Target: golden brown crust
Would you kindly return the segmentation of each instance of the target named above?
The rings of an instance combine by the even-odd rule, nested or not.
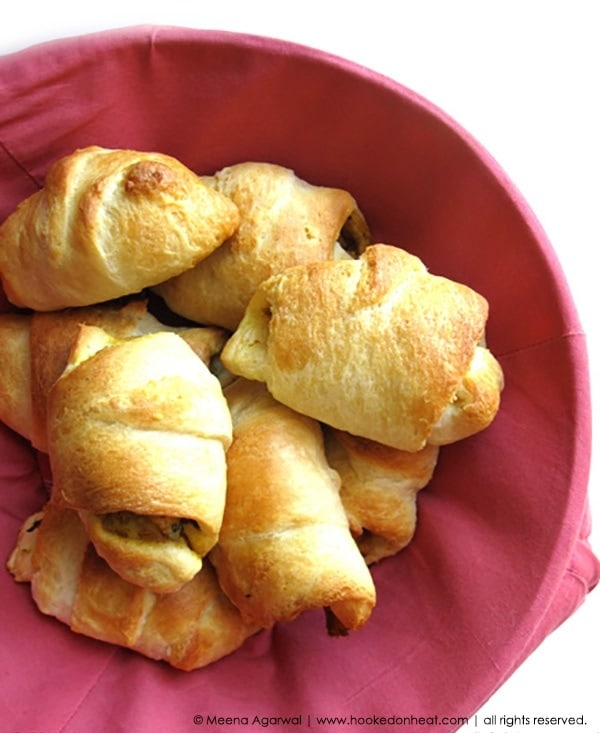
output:
[[[126,582],[97,555],[75,511],[49,503],[43,510],[27,520],[23,525],[8,564],[9,570],[18,582],[31,582],[32,595],[41,612],[54,616],[78,633],[97,639],[129,648],[153,659],[165,661],[175,667],[186,671],[203,667],[237,649],[258,627],[245,624],[237,611],[219,588],[213,568],[207,563],[191,582],[175,593],[163,596]]]
[[[350,533],[346,516],[339,497],[339,477],[326,463],[320,427],[316,422],[277,403],[261,384],[238,380],[225,390],[233,417],[234,439],[228,454],[228,489],[225,515],[218,543],[211,555],[222,587],[246,619],[267,627],[278,621],[288,621],[310,608],[329,608],[346,629],[356,629],[366,622],[375,603],[375,590],[371,576]]]
[[[499,409],[501,393],[504,386],[504,376],[501,366],[492,353],[485,346],[477,346],[468,370],[449,404],[429,435],[429,442],[436,445],[445,445],[470,436],[486,428],[491,424]]]
[[[31,442],[41,450],[46,451],[46,402],[49,391],[67,365],[70,351],[77,337],[82,324],[99,326],[115,338],[126,338],[153,330],[161,330],[161,325],[147,311],[145,301],[134,301],[122,307],[110,304],[77,308],[72,308],[51,312],[33,312],[30,323],[31,377],[32,403],[34,420]]]
[[[16,432],[29,439],[32,433],[33,425],[32,387],[30,365],[30,342],[29,335],[30,317],[26,315],[14,314],[0,314],[0,420]]]
[[[213,567],[206,561],[201,572],[177,593],[158,595],[151,613],[147,618],[137,643],[137,649],[151,658],[161,658],[168,649],[168,663],[177,668],[188,671],[207,665],[240,647],[248,637],[260,630],[259,626],[244,621],[236,607],[232,604],[219,586]]]
[[[220,352],[228,337],[228,331],[214,327],[171,327],[162,323],[148,312],[146,300],[134,300],[125,304],[113,303],[49,312],[35,312],[30,315],[12,314],[0,314],[0,345],[3,355],[0,365],[0,420],[25,437],[39,450],[47,453],[46,426],[46,402],[50,389],[66,367],[70,352],[82,324],[99,326],[114,338],[124,339],[155,332],[171,331],[179,334],[208,367],[212,358]]]
[[[51,389],[48,400],[48,444],[56,495],[68,506],[94,515],[106,515],[121,512],[153,517],[162,516],[190,520],[199,524],[201,540],[191,548],[200,556],[207,553],[217,540],[225,503],[226,473],[225,452],[231,440],[231,418],[218,381],[184,341],[175,333],[159,332],[112,344],[103,330],[83,325],[64,373]],[[168,576],[150,568],[161,559],[153,538],[148,539],[145,555],[127,533],[109,533],[111,541],[107,543],[104,533],[97,531],[93,536],[96,548],[109,562],[120,555],[123,562],[111,564],[117,572],[125,572],[129,581],[144,583],[151,579],[153,588],[169,592],[189,579],[190,566],[187,561],[182,564],[176,583],[163,588],[153,584]]]
[[[351,530],[368,565],[395,554],[407,546],[412,539],[416,528],[417,514],[417,494],[432,478],[437,460],[439,449],[431,444],[417,452],[402,451],[325,426],[324,430],[326,455],[329,465],[339,473],[341,481],[340,497],[349,519]]]
[[[402,450],[417,451],[424,446],[432,430],[455,395],[470,367],[478,343],[482,340],[488,313],[487,300],[467,286],[428,273],[419,258],[390,245],[371,245],[358,260],[321,262],[295,267],[270,278],[258,288],[239,327],[224,348],[221,357],[227,369],[246,378],[264,381],[275,398],[292,408],[332,426]]]
[[[229,197],[240,211],[240,227],[226,243],[193,269],[155,288],[172,310],[197,322],[220,325],[234,331],[241,319],[246,306],[258,285],[271,275],[293,265],[332,258],[338,238],[358,253],[370,242],[368,227],[353,197],[344,190],[312,185],[298,178],[292,170],[274,164],[247,162],[231,166],[204,180],[217,191]]]
[[[58,160],[49,171],[43,188],[21,203],[0,227],[0,271],[6,295],[14,305],[42,311],[99,303],[155,285],[192,267],[234,232],[239,222],[238,210],[230,200],[212,189],[179,161],[163,154],[128,150],[112,150],[90,145]]]

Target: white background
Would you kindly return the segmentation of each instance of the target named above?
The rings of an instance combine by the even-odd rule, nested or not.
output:
[[[302,3],[186,0],[137,3],[115,0],[76,4],[62,0],[51,2],[10,2],[0,26],[0,55],[41,41],[116,27],[149,23],[246,32],[289,40],[326,50],[381,72],[422,94],[454,117],[491,152],[527,199],[549,236],[566,272],[588,338],[595,414],[600,403],[597,387],[600,371],[600,331],[595,310],[597,296],[596,255],[600,245],[600,21],[596,20],[599,4],[593,1],[509,0],[495,2],[458,0],[409,2],[306,0]],[[465,730],[496,733],[506,730],[580,730],[587,733],[600,732],[600,630],[600,587],[569,620],[550,636],[489,701]],[[499,715],[586,715],[586,728],[517,726],[510,729],[499,723]],[[590,491],[595,527],[591,540],[597,554],[600,549],[600,503],[598,497],[598,461],[593,457]],[[496,714],[496,725],[484,718]]]

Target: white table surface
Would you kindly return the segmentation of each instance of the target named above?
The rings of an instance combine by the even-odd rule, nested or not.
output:
[[[116,0],[76,4],[68,1],[10,3],[0,26],[0,55],[43,41],[111,28],[148,23],[246,32],[289,40],[324,50],[352,60],[395,79],[436,103],[469,130],[495,157],[529,202],[552,242],[568,278],[588,339],[594,416],[598,414],[600,399],[597,388],[600,371],[600,329],[596,315],[596,262],[591,259],[600,248],[600,43],[596,1],[506,0],[502,2],[453,0],[339,2],[335,0],[306,0],[302,3],[226,0],[221,3],[190,0],[132,3]],[[505,731],[600,731],[600,688],[598,668],[600,653],[600,589],[590,594],[583,606],[541,645],[465,727],[465,732],[498,733]],[[595,526],[591,542],[597,554],[600,549],[600,510],[597,455],[598,441],[594,436],[590,497]],[[586,725],[541,726],[532,724],[532,715],[585,715]],[[502,715],[528,717],[512,725],[500,720]]]

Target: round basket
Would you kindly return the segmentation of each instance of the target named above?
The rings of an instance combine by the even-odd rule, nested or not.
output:
[[[64,625],[37,612],[26,586],[16,584],[7,571],[0,572],[4,718],[16,728],[101,731],[110,720],[115,730],[191,730],[195,715],[203,727],[245,729],[249,723],[292,717],[290,725],[340,731],[379,715],[378,730],[394,729],[400,719],[414,723],[410,730],[454,731],[486,701],[537,644],[580,603],[584,590],[566,578],[577,565],[588,587],[597,581],[597,564],[584,542],[590,443],[588,368],[584,340],[568,287],[548,240],[526,203],[490,155],[446,113],[398,83],[352,63],[316,50],[262,37],[170,27],[133,27],[47,43],[0,59],[0,221],[41,185],[53,161],[85,145],[159,151],[176,157],[201,175],[227,165],[248,160],[281,163],[312,183],[346,188],[354,195],[371,226],[375,241],[398,245],[418,255],[431,271],[471,285],[489,300],[488,345],[500,360],[507,380],[500,411],[493,425],[481,434],[443,449],[433,481],[420,495],[417,534],[404,552],[373,567],[379,601],[366,627],[339,640],[326,636],[321,613],[309,612],[293,622],[256,635],[239,650],[204,669],[185,674],[117,647],[73,634]],[[0,425],[0,538],[3,558],[9,555],[22,520],[42,505],[45,494],[38,457],[22,439]]]

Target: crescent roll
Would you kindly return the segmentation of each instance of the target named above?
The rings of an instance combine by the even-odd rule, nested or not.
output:
[[[82,326],[63,375],[55,382],[48,396],[47,433],[55,500],[77,510],[98,553],[126,580],[158,592],[174,592],[200,571],[203,558],[217,541],[224,511],[226,482],[225,454],[232,437],[231,417],[219,382],[181,337],[169,332],[155,333],[117,342],[96,326]]]
[[[192,269],[158,286],[156,290],[174,312],[200,323],[220,325],[232,331],[236,328],[254,291],[263,280],[289,266],[341,256],[350,256],[345,250],[358,254],[370,243],[368,227],[353,197],[344,190],[312,185],[299,178],[288,168],[268,163],[247,162],[228,167],[205,179],[207,184],[233,201],[240,212],[240,227],[220,248]]]
[[[244,623],[239,613],[219,588],[213,568],[207,563],[197,575],[177,592],[162,596],[126,582],[97,555],[76,512],[53,504],[49,504],[24,523],[7,564],[16,581],[30,583],[32,596],[41,613],[55,617],[77,633],[131,649],[152,659],[165,661],[174,667],[186,671],[204,667],[239,648],[258,628]]]
[[[66,367],[71,349],[77,337],[82,324],[99,326],[113,337],[123,339],[154,332],[173,331],[178,333],[207,365],[220,352],[227,338],[227,331],[213,327],[183,328],[166,326],[148,312],[146,300],[135,300],[124,304],[113,303],[49,312],[34,312],[30,314],[0,314],[0,346],[3,356],[0,366],[0,420],[31,442],[35,448],[47,453],[46,428],[46,401],[50,389]]]
[[[339,473],[341,481],[340,496],[350,524],[351,531],[368,565],[395,554],[406,547],[413,538],[417,520],[417,495],[431,480],[436,466],[439,450],[438,446],[426,445],[422,450],[415,452],[402,451],[324,426],[326,458],[330,466]]]
[[[484,297],[465,285],[429,273],[419,258],[387,244],[369,246],[358,260],[320,262],[291,268],[264,281],[253,296],[240,325],[222,350],[221,360],[229,372],[265,383],[275,398],[293,409],[336,428],[404,451],[420,451],[430,439],[439,445],[463,438],[489,426],[497,411],[504,379],[499,364],[483,344],[489,306]]]
[[[363,626],[375,605],[375,590],[370,573],[349,530],[348,521],[339,496],[339,477],[326,463],[321,430],[318,423],[276,402],[261,384],[238,380],[224,389],[233,419],[233,441],[227,455],[228,485],[225,513],[218,543],[210,555],[221,586],[247,622],[269,627],[276,622],[290,621],[307,609],[324,608],[329,615],[328,629],[333,635]]]
[[[159,153],[109,149],[91,146],[76,151],[54,163],[48,172],[43,188],[22,202],[0,227],[0,272],[6,296],[14,305],[44,311],[93,304],[140,291],[189,269],[219,246],[238,226],[239,214],[232,201],[205,184],[198,176],[176,159]]]

